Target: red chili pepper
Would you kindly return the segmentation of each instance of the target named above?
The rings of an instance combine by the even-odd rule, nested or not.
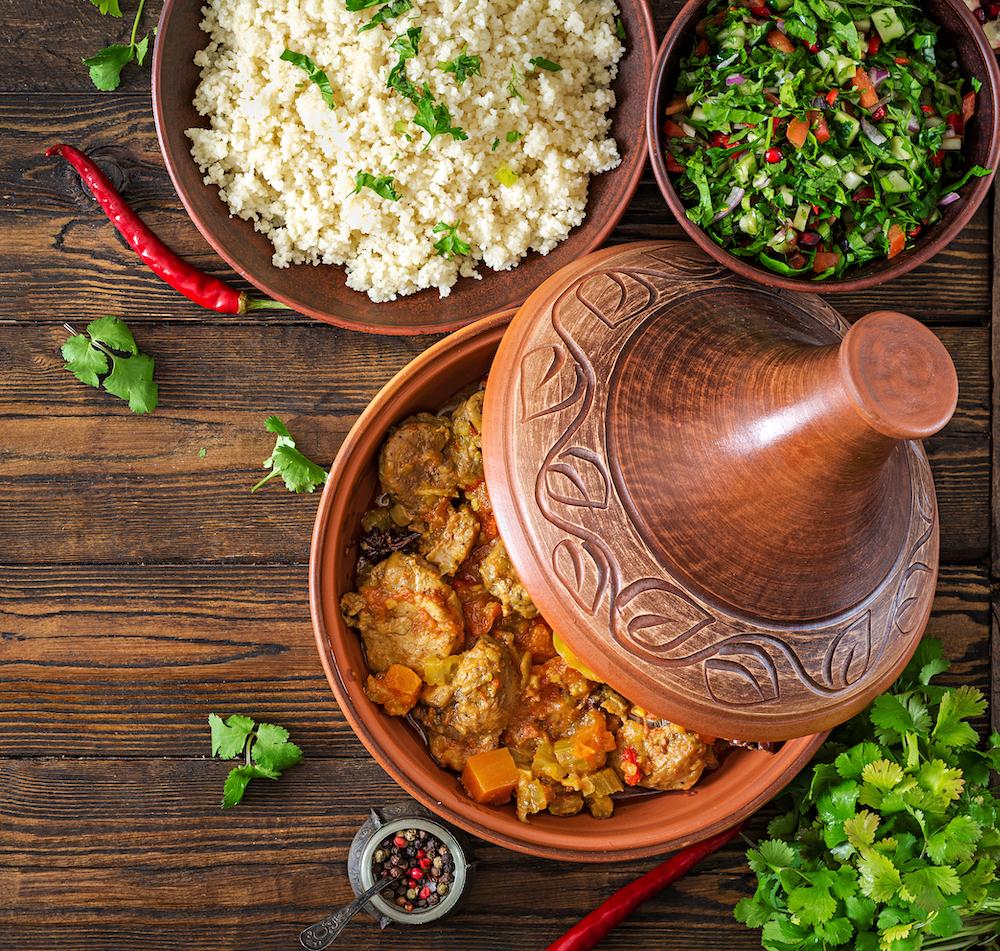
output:
[[[881,44],[881,39],[879,35],[875,34],[869,39],[867,51],[869,55],[874,55],[879,51]]]
[[[894,60],[895,64],[900,65],[906,65],[910,64],[911,60],[909,58],[902,56],[897,56]]]
[[[909,233],[909,237],[914,238],[920,234],[922,230],[922,225],[916,225]]]
[[[645,901],[682,877],[704,858],[722,848],[741,831],[742,824],[684,849],[618,891],[549,946],[545,951],[590,951],[619,924]]]
[[[250,299],[246,293],[236,291],[218,279],[200,271],[173,252],[153,233],[127,204],[95,162],[78,150],[66,144],[56,144],[46,149],[45,156],[59,155],[74,168],[112,222],[130,246],[161,279],[197,304],[227,314],[243,314],[256,309],[286,309],[287,305],[268,299]]]
[[[827,94],[825,98],[827,103],[832,106],[836,101],[839,95],[839,91],[835,89],[831,89]]]
[[[634,747],[629,746],[623,751],[622,758],[622,768],[623,778],[626,784],[632,786],[636,785],[640,779],[637,752]]]

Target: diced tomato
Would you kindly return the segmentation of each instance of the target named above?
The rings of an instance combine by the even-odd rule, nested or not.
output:
[[[934,115],[934,107],[928,104],[921,104],[921,111],[928,115]]]
[[[904,250],[906,242],[906,234],[903,228],[899,224],[894,224],[890,226],[887,236],[889,248],[887,257],[890,259],[896,256]]]
[[[961,136],[964,131],[964,126],[961,115],[957,113],[951,113],[946,118],[946,126],[951,130],[954,135]]]
[[[819,274],[837,265],[840,259],[839,253],[819,250],[815,253],[813,264],[813,269],[814,273]]]
[[[803,40],[803,44],[808,51],[812,54],[817,54],[821,48],[818,43],[810,44]]]
[[[680,173],[684,171],[684,168],[673,154],[668,153],[665,162],[668,172],[675,173]]]
[[[975,113],[976,103],[976,93],[970,90],[963,95],[961,113],[963,124],[973,117]]]
[[[819,144],[824,144],[830,140],[831,136],[826,120],[820,114],[813,124],[813,132]]]
[[[875,196],[874,189],[870,186],[866,185],[858,189],[852,196],[854,201],[860,204],[865,204],[874,200]]]
[[[873,34],[869,40],[867,49],[868,55],[872,56],[878,53],[881,46],[881,38],[879,33]]]
[[[710,49],[709,45],[703,37],[695,47],[694,54],[699,57],[703,57],[708,56]]]
[[[666,107],[665,114],[667,117],[683,112],[688,108],[686,96],[681,95],[673,99],[670,104]]]
[[[903,56],[896,56],[894,62],[898,65],[907,65],[912,61],[908,58]]]
[[[856,89],[860,90],[860,103],[865,109],[870,108],[878,102],[878,94],[867,72],[862,68],[858,66],[853,80],[853,84]]]
[[[783,34],[777,30],[773,30],[767,34],[766,39],[767,44],[779,52],[790,54],[794,52],[795,48],[792,42]]]
[[[731,148],[729,136],[725,134],[717,131],[712,133],[709,140],[712,147]]]
[[[820,211],[819,205],[815,204],[811,204],[811,210],[813,215],[818,215]]]
[[[765,4],[759,4],[750,7],[750,11],[755,17],[763,19],[769,18],[771,16],[771,12]]]
[[[942,165],[944,156],[944,149],[939,149],[935,154],[931,156],[930,160],[932,164],[936,167],[940,167]]]
[[[909,237],[914,238],[918,236],[922,231],[922,225],[916,225],[909,233]]]
[[[835,89],[831,89],[826,95],[826,102],[832,106],[836,102],[839,95],[839,91]]]
[[[797,149],[801,149],[808,139],[809,131],[809,123],[797,118],[793,118],[789,123],[785,132],[787,140]]]
[[[664,125],[664,129],[668,137],[685,137],[686,133],[682,127],[677,123],[670,119],[667,119]]]

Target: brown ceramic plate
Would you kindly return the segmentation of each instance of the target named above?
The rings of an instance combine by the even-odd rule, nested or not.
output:
[[[627,50],[613,86],[617,100],[611,129],[623,161],[616,169],[592,178],[585,221],[548,255],[530,254],[515,269],[496,272],[482,266],[483,280],[461,278],[444,300],[434,288],[386,303],[373,303],[366,294],[348,289],[342,267],[301,265],[278,269],[271,264],[272,244],[247,221],[231,216],[216,187],[206,185],[191,155],[186,129],[207,124],[191,105],[200,74],[192,59],[207,43],[207,36],[200,30],[201,4],[184,0],[164,0],[152,65],[152,94],[157,133],[167,169],[184,206],[203,236],[229,265],[266,294],[314,318],[346,328],[385,334],[412,334],[450,331],[492,312],[520,304],[531,290],[566,264],[601,245],[619,221],[638,184],[646,159],[645,119],[646,97],[655,51],[654,25],[647,0],[617,0],[627,34]]]
[[[706,775],[692,791],[633,797],[619,803],[613,818],[599,821],[583,813],[566,819],[543,814],[521,824],[510,805],[501,808],[478,805],[464,794],[455,774],[436,765],[416,732],[401,719],[388,716],[363,694],[367,669],[359,638],[343,624],[338,599],[352,588],[361,516],[373,497],[377,481],[376,456],[389,426],[420,410],[435,411],[463,386],[481,378],[488,370],[512,312],[483,319],[437,343],[415,359],[378,394],[349,433],[335,461],[321,499],[313,534],[310,563],[310,603],[317,646],[330,685],[351,727],[382,767],[410,794],[439,816],[486,840],[511,849],[546,858],[593,862],[627,860],[664,852],[705,838],[748,816],[779,792],[808,762],[825,737],[824,733],[786,741],[776,753],[734,750],[719,769]]]
[[[647,134],[652,167],[661,191],[675,217],[692,240],[715,259],[742,276],[771,286],[814,293],[851,292],[875,287],[911,271],[944,249],[969,221],[988,193],[994,175],[973,180],[963,190],[961,199],[944,209],[941,221],[926,230],[914,247],[890,260],[875,261],[853,269],[842,279],[817,281],[784,277],[724,250],[696,224],[689,220],[666,167],[666,153],[662,146],[665,107],[672,98],[681,60],[686,57],[696,42],[695,28],[708,5],[704,0],[689,0],[669,27],[658,53],[647,105]],[[982,84],[976,114],[966,127],[965,152],[969,166],[978,165],[995,170],[1000,159],[1000,70],[984,33],[962,0],[932,0],[922,6],[928,18],[940,25],[942,41],[955,49],[964,76],[978,78]]]

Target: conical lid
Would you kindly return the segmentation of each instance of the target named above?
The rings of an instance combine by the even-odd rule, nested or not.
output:
[[[900,313],[871,313],[850,328],[822,299],[762,288],[739,279],[687,243],[647,242],[603,249],[562,270],[527,299],[503,339],[487,385],[483,438],[487,485],[512,562],[543,615],[581,661],[617,690],[650,712],[710,735],[749,740],[779,740],[828,728],[850,717],[891,684],[919,642],[933,600],[938,558],[937,512],[929,464],[918,440],[941,429],[955,409],[958,379],[946,350],[930,330]]]

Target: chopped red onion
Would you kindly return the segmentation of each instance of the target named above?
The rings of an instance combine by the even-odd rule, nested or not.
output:
[[[779,18],[775,23],[777,30],[783,34],[786,34],[786,25],[784,20]]]
[[[869,77],[874,87],[877,87],[889,77],[890,73],[887,69],[875,66],[869,73]]]
[[[865,244],[870,244],[881,232],[881,227],[875,227],[865,233],[862,239]]]
[[[938,203],[938,207],[945,207],[960,199],[960,195],[956,192],[950,192],[941,198]]]
[[[742,84],[746,81],[746,77],[739,73],[726,77],[725,82],[726,86],[733,86]]]
[[[726,207],[715,214],[712,221],[718,221],[724,218],[732,212],[740,203],[745,195],[745,189],[736,185],[731,191],[726,202]]]
[[[920,132],[920,124],[916,117],[911,116],[909,120],[907,128],[909,133],[914,134]]]
[[[886,136],[880,132],[877,128],[865,119],[861,118],[861,128],[866,137],[874,144],[878,146],[883,144],[887,141]]]

